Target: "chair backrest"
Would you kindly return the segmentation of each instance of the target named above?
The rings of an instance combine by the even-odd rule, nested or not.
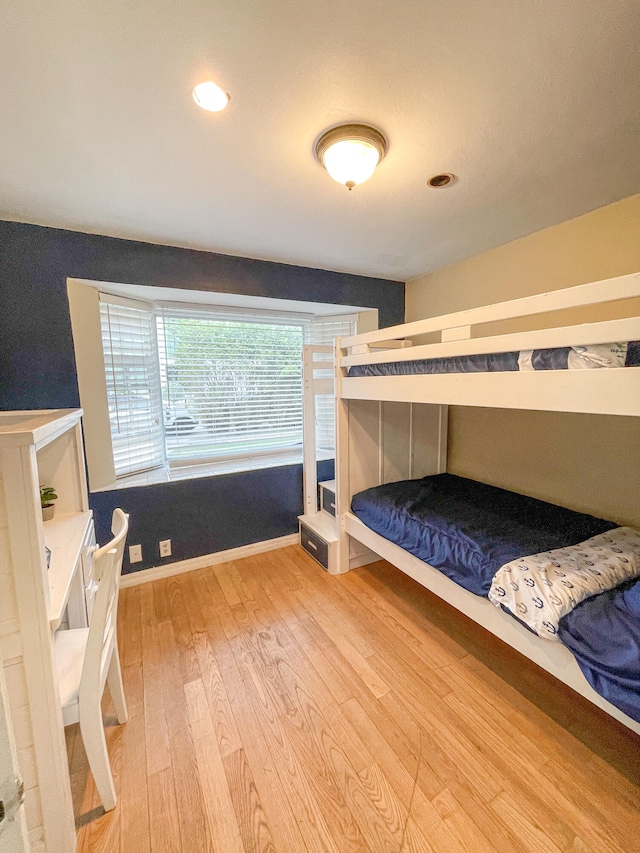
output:
[[[117,619],[118,597],[125,541],[128,530],[128,518],[122,510],[118,508],[113,511],[111,531],[114,539],[96,550],[93,557],[93,578],[99,585],[97,591],[91,616],[86,650],[81,679],[79,701],[83,703],[83,693],[89,700],[101,697],[107,675],[113,647],[117,640]]]

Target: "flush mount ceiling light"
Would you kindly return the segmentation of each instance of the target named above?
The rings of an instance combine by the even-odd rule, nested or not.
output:
[[[193,99],[198,106],[205,110],[212,112],[218,112],[224,109],[228,104],[231,97],[213,81],[206,81],[196,85],[193,90],[192,95]]]
[[[376,167],[386,154],[387,141],[381,132],[370,126],[362,124],[346,124],[329,130],[322,134],[315,144],[315,153],[317,158],[335,181],[344,185],[350,190],[356,185],[362,183],[371,177]]]

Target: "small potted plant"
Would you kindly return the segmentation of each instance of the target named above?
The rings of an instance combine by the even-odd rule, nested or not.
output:
[[[53,487],[47,486],[40,486],[40,495],[43,521],[47,521],[53,518],[55,510],[54,502],[58,497]]]

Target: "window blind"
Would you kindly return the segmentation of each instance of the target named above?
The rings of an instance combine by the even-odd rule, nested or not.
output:
[[[273,314],[162,306],[157,319],[160,363],[165,416],[182,425],[166,435],[167,455],[170,461],[178,464],[198,460],[269,454],[302,446],[302,396],[301,349],[308,320]]]
[[[356,315],[342,315],[340,316],[316,316],[308,325],[306,330],[305,343],[323,345],[328,345],[333,346],[336,337],[344,337],[355,333],[357,317]]]
[[[336,337],[341,337],[356,334],[356,315],[344,315],[339,317],[317,317],[307,326],[305,343],[333,346]],[[335,395],[316,395],[316,453],[322,456],[335,455]],[[316,372],[316,378],[333,378],[333,370]],[[330,360],[331,357],[325,354],[318,354],[316,361]]]
[[[100,316],[110,425],[115,472],[117,477],[161,466],[165,460],[161,399],[154,312],[144,304],[100,294]]]

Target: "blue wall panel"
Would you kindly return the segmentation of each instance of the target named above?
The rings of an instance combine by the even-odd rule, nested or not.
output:
[[[99,542],[107,541],[109,533],[109,522],[112,511],[117,505],[130,514],[129,544],[142,544],[143,563],[125,566],[125,572],[161,563],[158,550],[158,537],[172,539],[172,557],[163,562],[179,561],[196,555],[207,554],[289,534],[296,530],[295,516],[302,511],[301,466],[294,465],[164,484],[160,486],[131,488],[92,494],[91,503],[97,520],[96,533]]]
[[[55,229],[0,221],[0,410],[61,408],[78,407],[79,398],[66,285],[67,277],[289,299],[378,308],[381,328],[404,321],[404,284],[391,281]],[[295,465],[258,471],[92,494],[99,542],[107,537],[111,509],[120,505],[132,515],[129,542],[142,544],[145,560],[133,567],[139,569],[158,564],[157,541],[172,538],[174,561],[293,533],[297,528],[296,515],[302,512],[301,466]]]
[[[129,544],[142,545],[143,561],[132,566],[125,562],[124,573],[161,564],[158,547],[160,539],[172,539],[172,556],[163,562],[173,562],[291,534],[297,531],[296,517],[303,513],[302,465],[289,465],[279,467],[157,485],[94,493],[90,501],[96,520],[96,534],[98,542],[106,542],[110,536],[110,519],[114,508],[119,507],[130,514]],[[333,460],[326,460],[318,464],[319,480],[333,479]]]

